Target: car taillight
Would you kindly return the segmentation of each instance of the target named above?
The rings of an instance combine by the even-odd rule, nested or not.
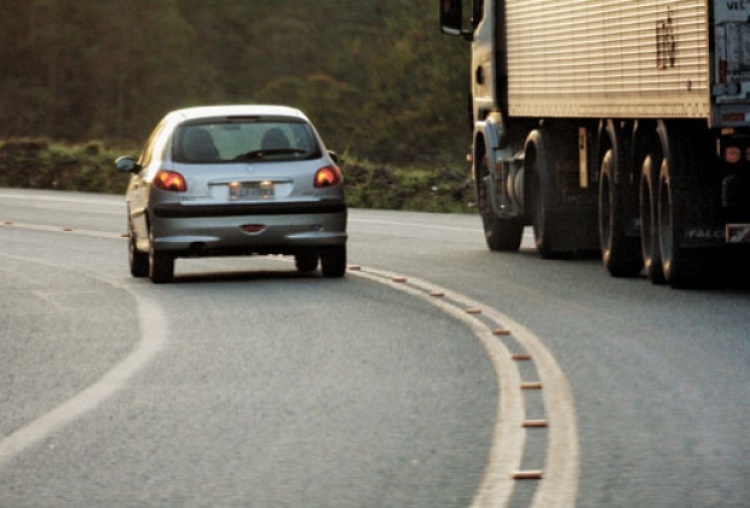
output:
[[[343,179],[340,169],[334,165],[321,168],[316,172],[314,180],[314,186],[317,188],[322,188],[334,186],[341,183]]]
[[[175,192],[183,192],[187,191],[187,185],[185,179],[180,173],[164,170],[160,170],[155,176],[153,182],[155,187],[161,190]]]

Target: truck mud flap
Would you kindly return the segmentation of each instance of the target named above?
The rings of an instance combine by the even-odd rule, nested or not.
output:
[[[553,236],[551,243],[554,247],[554,252],[598,255],[600,247],[598,227],[596,217],[596,211],[587,209],[580,210],[556,209],[549,212],[547,219],[551,224],[549,231]]]

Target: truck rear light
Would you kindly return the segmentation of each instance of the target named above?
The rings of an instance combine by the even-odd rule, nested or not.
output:
[[[729,146],[730,147],[725,147],[724,152],[724,159],[727,163],[732,164],[738,163],[742,156],[742,152],[739,147]]]
[[[156,173],[153,182],[155,187],[161,190],[173,192],[187,192],[187,187],[186,182],[183,176],[179,173],[173,171],[161,170]]]
[[[746,121],[746,116],[744,112],[738,113],[725,113],[721,115],[722,123],[728,124],[733,123],[741,123]]]
[[[314,179],[314,187],[321,188],[331,187],[340,184],[343,180],[343,178],[340,170],[336,165],[331,165],[319,169],[316,173]]]

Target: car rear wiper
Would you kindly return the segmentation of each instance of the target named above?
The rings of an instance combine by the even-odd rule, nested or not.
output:
[[[261,159],[271,155],[305,154],[308,152],[305,150],[290,148],[277,148],[273,149],[268,149],[254,150],[237,156],[234,160],[244,160]]]

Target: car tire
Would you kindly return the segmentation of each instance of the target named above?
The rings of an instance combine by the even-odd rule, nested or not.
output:
[[[325,278],[339,278],[343,277],[346,271],[347,255],[345,246],[337,246],[321,251],[320,256],[322,273]]]
[[[315,271],[318,267],[319,261],[319,255],[317,251],[312,250],[308,251],[305,251],[295,254],[295,264],[298,271],[303,273],[307,273]]]
[[[133,277],[141,278],[149,276],[149,254],[138,251],[136,246],[137,240],[131,226],[130,226],[128,248],[128,255],[130,272]]]
[[[149,277],[154,284],[159,284],[171,282],[174,274],[174,257],[168,252],[157,251],[154,247],[153,237],[150,237],[149,248]]]

